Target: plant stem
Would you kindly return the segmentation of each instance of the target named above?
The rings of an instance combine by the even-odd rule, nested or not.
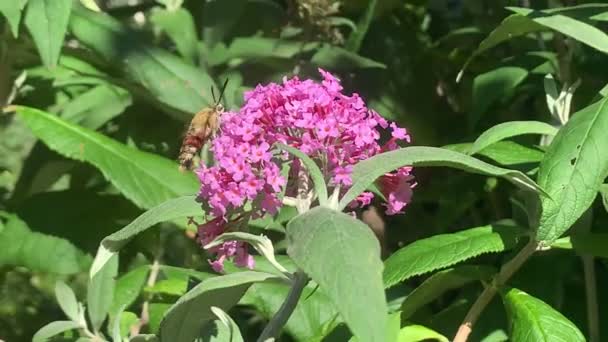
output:
[[[494,278],[491,284],[487,287],[484,290],[470,309],[465,318],[453,340],[453,342],[466,342],[472,330],[472,328],[483,311],[493,298],[499,288],[503,286],[510,278],[537,249],[538,245],[534,240],[531,240],[515,257],[505,264],[503,266],[498,274]]]
[[[597,293],[596,278],[594,266],[594,257],[589,255],[585,255],[581,257],[583,264],[585,283],[586,301],[589,335],[589,342],[600,342],[600,332],[598,306]]]
[[[308,277],[303,271],[298,271],[294,273],[293,284],[285,300],[280,308],[265,328],[257,341],[259,342],[274,341],[277,339],[282,329],[295,309],[300,297],[301,297],[303,290],[308,282]]]
[[[142,304],[142,308],[139,320],[131,327],[130,332],[131,337],[137,336],[140,332],[141,328],[149,323],[149,301],[147,300]],[[156,282],[160,269],[160,264],[158,260],[159,259],[155,259],[150,269],[150,272],[146,284],[148,287],[152,287]]]

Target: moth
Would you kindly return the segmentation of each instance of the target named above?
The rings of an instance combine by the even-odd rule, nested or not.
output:
[[[200,151],[207,141],[215,136],[220,125],[220,116],[225,111],[221,101],[228,82],[227,78],[222,87],[218,98],[216,100],[213,86],[211,90],[214,103],[211,107],[204,108],[196,114],[191,121],[184,135],[178,158],[180,171],[192,170],[194,158]]]

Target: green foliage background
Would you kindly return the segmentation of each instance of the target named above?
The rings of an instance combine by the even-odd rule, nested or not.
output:
[[[281,341],[347,341],[351,334],[336,311],[377,328],[378,323],[410,328],[399,341],[452,338],[472,304],[499,269],[531,239],[543,245],[507,283],[511,287],[492,300],[473,329],[470,341],[541,341],[543,333],[561,331],[565,340],[608,340],[608,329],[594,330],[592,320],[608,318],[608,263],[608,217],[599,192],[608,195],[604,181],[608,167],[608,110],[604,109],[608,74],[608,6],[585,1],[379,0],[364,1],[298,0],[134,0],[0,0],[0,104],[6,109],[0,116],[0,340],[27,341],[46,323],[66,320],[66,309],[55,301],[55,284],[59,279],[73,288],[78,302],[86,302],[94,328],[110,332],[114,323],[124,336],[146,306],[150,316],[141,333],[158,333],[162,315],[198,281],[212,277],[211,270],[184,217],[197,214],[198,207],[191,199],[198,189],[194,175],[178,173],[176,159],[184,129],[194,113],[212,102],[210,88],[230,79],[224,98],[228,109],[238,109],[244,92],[259,83],[280,82],[285,75],[318,78],[317,67],[339,75],[348,93],[359,92],[371,108],[409,130],[415,145],[441,147],[445,149],[412,149],[360,167],[360,176],[380,171],[379,165],[414,164],[417,187],[404,215],[384,218],[380,200],[357,214],[373,227],[385,258],[384,283],[390,314],[389,321],[331,303],[336,296],[348,297],[348,283],[339,275],[317,289],[308,285]],[[269,277],[254,273],[236,276],[230,290],[245,293],[236,307],[225,306],[246,341],[255,340],[290,290],[282,283],[257,283]],[[116,270],[96,284],[87,274],[103,238],[128,225],[147,210],[161,205],[164,211],[132,223],[132,229],[154,227],[130,239],[114,235],[103,241],[122,250]],[[252,232],[265,234],[273,241],[278,260],[291,271],[311,261],[299,250],[287,258],[290,213],[282,212],[277,218],[249,224]],[[561,123],[546,99],[577,83],[571,105],[572,121]],[[381,277],[378,269],[365,269],[360,277]],[[273,269],[264,258],[258,257],[259,272]],[[525,188],[544,193],[539,205]],[[543,144],[538,135],[555,136],[553,145]],[[71,331],[56,340],[77,340]],[[159,274],[150,284],[150,269]],[[555,91],[546,75],[553,74]]]

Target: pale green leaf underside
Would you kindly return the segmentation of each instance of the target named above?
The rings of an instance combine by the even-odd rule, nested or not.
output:
[[[28,0],[28,5],[26,11],[24,22],[30,33],[35,43],[44,64],[49,68],[56,66],[60,54],[67,28],[72,5],[72,0]],[[18,0],[2,0],[9,2],[18,2]]]
[[[103,239],[101,243],[90,271],[90,277],[94,276],[113,254],[117,253],[131,238],[160,222],[169,221],[179,218],[202,215],[203,213],[199,203],[197,203],[194,196],[186,196],[174,199],[165,202],[143,213],[125,227]]]
[[[245,271],[223,276],[206,279],[183,296],[167,311],[161,323],[159,334],[162,341],[191,342],[198,336],[203,326],[211,320],[216,319],[210,307],[217,307],[227,311],[238,302],[248,288],[253,283],[281,279],[271,274],[249,271]]]
[[[287,225],[288,253],[296,265],[315,281],[333,303],[352,332],[360,341],[381,342],[386,341],[386,322],[388,310],[381,278],[382,266],[378,241],[367,225],[349,215],[323,207],[316,207],[311,210],[295,218]],[[369,317],[374,317],[374,325],[369,325]]]

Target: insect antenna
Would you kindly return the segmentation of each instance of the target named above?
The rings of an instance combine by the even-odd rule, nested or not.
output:
[[[219,97],[217,100],[216,105],[218,105],[221,101],[222,99],[227,86],[229,80],[228,78],[225,80],[220,92]],[[214,100],[215,102],[215,99]]]
[[[213,102],[217,104],[217,102],[214,92],[214,88],[212,84],[211,89],[211,91]]]

